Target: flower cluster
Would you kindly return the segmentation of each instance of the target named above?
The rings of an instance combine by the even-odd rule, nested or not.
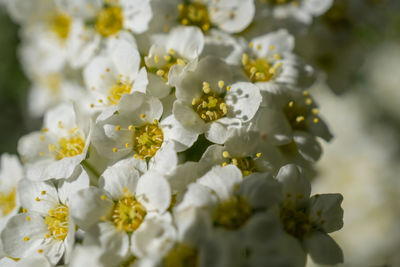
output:
[[[283,21],[297,22],[303,28],[312,21],[312,17],[324,13],[331,4],[329,0],[61,0],[10,0],[4,2],[11,17],[21,26],[20,62],[32,85],[27,106],[33,116],[44,117],[42,129],[22,137],[17,145],[22,165],[15,156],[4,154],[1,159],[0,188],[1,266],[175,266],[305,266],[308,253],[315,263],[334,264],[343,261],[342,250],[328,234],[341,228],[343,224],[342,196],[338,194],[311,195],[310,175],[313,165],[323,153],[318,139],[330,140],[332,135],[320,115],[318,107],[308,90],[317,77],[314,69],[300,60],[294,53],[295,39],[285,27],[269,30],[258,25],[267,23],[281,26]]]

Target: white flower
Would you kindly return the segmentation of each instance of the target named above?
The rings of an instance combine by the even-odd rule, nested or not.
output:
[[[88,0],[86,1],[62,1],[62,6],[78,17],[80,22],[73,30],[69,51],[70,62],[73,67],[81,67],[85,65],[91,57],[97,53],[104,39],[117,38],[121,35],[130,35],[129,31],[137,35],[147,30],[149,22],[152,16],[152,12],[149,0],[114,0],[108,1],[104,0]],[[86,25],[85,21],[93,21],[90,27]]]
[[[152,3],[155,16],[150,24],[150,30],[154,32],[168,31],[178,24],[190,26],[198,26],[203,32],[207,32],[211,28],[215,27],[223,31],[230,33],[237,33],[243,31],[251,22],[253,18],[255,10],[253,0],[192,0],[188,1],[178,0],[159,0]]]
[[[44,256],[40,255],[34,255],[28,258],[24,258],[17,261],[14,260],[7,257],[0,259],[0,265],[6,267],[28,267],[26,266],[33,267],[52,267],[52,266],[49,262]]]
[[[237,58],[236,61],[230,60],[233,64],[241,65],[243,78],[256,84],[260,89],[262,93],[280,87],[304,89],[312,84],[314,80],[313,69],[309,66],[304,64],[293,54],[294,44],[294,37],[286,30],[279,30],[252,39],[249,43],[242,41],[242,48],[241,59]]]
[[[99,108],[104,109],[111,106],[110,114],[114,111],[122,96],[126,94],[130,94],[135,91],[144,92],[146,91],[147,79],[146,72],[144,68],[139,72],[140,62],[140,56],[133,41],[125,39],[114,40],[114,44],[110,45],[110,49],[104,55],[100,55],[94,58],[86,67],[83,74],[87,89],[89,89],[95,98],[96,104],[92,104],[92,108]]]
[[[5,154],[1,154],[0,175],[0,231],[9,218],[18,212],[19,202],[17,197],[17,185],[20,179],[22,179],[24,172],[20,163],[18,159],[15,155]]]
[[[90,120],[77,111],[75,106],[64,103],[48,111],[45,115],[43,129],[39,132],[33,132],[21,138],[18,144],[18,151],[27,169],[27,178],[33,180],[45,180],[55,178],[57,179],[70,177],[81,161],[85,159],[90,140],[89,126]]]
[[[305,251],[305,253],[309,253],[314,262],[321,264],[335,264],[343,262],[343,254],[341,249],[336,243],[328,234],[342,228],[343,224],[343,210],[340,205],[343,199],[342,195],[338,194],[329,194],[315,195],[310,198],[311,186],[309,182],[295,165],[287,165],[282,167],[277,176],[278,181],[282,183],[284,200],[281,202],[279,214],[283,229],[290,235],[298,239]]]
[[[8,222],[1,234],[1,239],[4,246],[4,251],[10,256],[16,258],[28,258],[38,254],[44,255],[52,264],[56,264],[64,254],[64,259],[67,264],[74,243],[75,225],[70,216],[71,209],[70,204],[73,194],[78,190],[89,186],[89,177],[82,168],[76,171],[73,177],[67,180],[60,180],[56,186],[51,182],[34,182],[24,179],[19,183],[18,194],[23,209],[23,213],[13,216]]]
[[[244,177],[256,172],[264,172],[278,170],[282,163],[281,162],[280,155],[277,149],[262,140],[257,132],[248,131],[247,129],[242,128],[242,129],[234,131],[232,135],[227,139],[223,146],[215,144],[209,146],[200,159],[199,164],[202,171],[207,171],[216,165],[220,165],[224,166],[228,164],[233,164],[240,169]]]
[[[148,71],[149,81],[149,93],[158,98],[162,98],[169,94],[172,87],[175,86],[182,75],[187,69],[192,70],[197,62],[197,58],[201,54],[204,44],[204,38],[202,33],[197,27],[176,27],[167,35],[159,36],[154,44],[150,48],[148,55],[144,59]]]
[[[303,91],[284,89],[280,90],[271,90],[264,92],[266,107],[262,107],[255,117],[253,126],[255,130],[258,130],[263,137],[270,140],[274,144],[281,146],[284,154],[287,153],[291,156],[299,152],[304,159],[314,162],[318,160],[322,152],[320,145],[316,137],[320,137],[326,141],[332,140],[332,135],[324,121],[319,117],[319,110],[308,91]]]
[[[157,169],[163,173],[167,173],[173,170],[177,163],[177,159],[176,152],[183,151],[192,145],[197,140],[197,135],[185,130],[175,119],[173,115],[162,117],[163,111],[162,103],[157,98],[138,92],[124,96],[121,100],[118,107],[118,112],[102,121],[98,120],[93,133],[93,143],[99,152],[105,156],[110,158],[119,159],[129,155],[144,161],[148,161],[150,169]]]
[[[239,82],[234,83],[232,68],[221,60],[213,57],[207,57],[199,61],[196,70],[186,72],[183,79],[179,82],[176,88],[176,100],[173,107],[173,112],[176,118],[185,128],[198,134],[205,133],[206,138],[212,142],[222,144],[227,138],[230,130],[241,126],[242,124],[251,120],[257,111],[261,102],[262,98],[258,88],[251,83]]]
[[[163,176],[156,172],[149,171],[140,177],[138,171],[133,168],[130,159],[121,161],[110,167],[105,171],[100,179],[100,188],[92,187],[80,191],[73,197],[71,205],[71,213],[78,226],[87,231],[87,235],[85,238],[89,243],[100,244],[107,249],[106,253],[113,256],[105,259],[106,267],[129,257],[131,244],[130,239],[136,235],[136,230],[141,229],[142,225],[147,226],[146,222],[152,218],[162,216],[166,211],[170,205],[171,197],[170,187],[167,181]]]
[[[264,21],[268,17],[272,16],[271,22],[276,21],[288,21],[292,20],[297,23],[308,25],[312,23],[313,18],[321,15],[325,13],[333,4],[333,0],[301,0],[297,1],[293,0],[255,0],[256,2],[258,12],[257,12],[256,16],[262,17]]]

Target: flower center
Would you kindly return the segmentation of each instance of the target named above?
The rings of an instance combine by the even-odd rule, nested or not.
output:
[[[119,231],[124,231],[128,233],[134,232],[140,225],[143,221],[147,213],[143,205],[133,196],[124,197],[114,204],[113,209],[111,213],[111,219],[115,226]]]
[[[97,16],[96,23],[96,28],[99,33],[104,37],[108,37],[120,31],[123,27],[123,17],[122,10],[120,7],[114,6],[109,6],[102,9]]]
[[[295,237],[301,239],[306,236],[311,232],[312,228],[312,224],[309,219],[309,218],[304,209],[297,209],[288,201],[286,201],[281,208],[280,213],[280,219],[282,224],[285,231]]]
[[[252,82],[266,82],[274,78],[278,71],[281,67],[282,63],[273,63],[264,58],[249,58],[248,54],[244,53],[242,56],[242,64],[246,75],[250,78]],[[276,55],[277,59],[280,56]]]
[[[228,164],[233,164],[239,168],[241,170],[243,177],[247,176],[255,172],[257,172],[257,169],[255,165],[253,158],[249,157],[233,157],[235,158],[228,159]]]
[[[114,85],[113,85],[110,90],[109,92],[109,96],[107,96],[107,98],[109,101],[110,105],[116,105],[120,102],[119,101],[124,94],[129,94],[131,91],[131,86],[127,84],[118,83]]]
[[[161,68],[149,68],[149,71],[155,73],[165,81],[168,82],[168,75],[170,70],[172,66],[178,64],[184,66],[187,64],[186,60],[185,60],[177,55],[175,51],[171,48],[167,54],[163,56],[163,58],[165,62],[164,66]],[[160,58],[156,54],[153,58],[156,64],[160,62]]]
[[[69,15],[60,13],[55,16],[52,19],[50,23],[50,30],[54,32],[57,36],[59,39],[63,40],[67,39],[70,31],[71,21],[71,19]]]
[[[67,206],[62,204],[58,204],[54,209],[50,209],[47,216],[45,218],[45,223],[48,227],[48,229],[50,232],[53,238],[63,241],[66,237],[68,233],[69,219],[69,210]]]
[[[163,142],[164,138],[162,129],[159,127],[157,122],[157,124],[146,124],[142,126],[135,129],[134,146],[134,150],[138,153],[140,157],[145,158],[149,158],[153,157],[160,148]]]
[[[16,188],[14,188],[8,193],[6,193],[0,192],[0,210],[2,211],[2,215],[5,216],[9,214],[9,213],[13,211],[16,205],[15,201],[16,195]]]
[[[204,4],[198,3],[187,3],[183,4],[179,4],[178,7],[179,12],[179,16],[178,20],[184,25],[190,25],[197,26],[201,28],[203,32],[205,32],[210,28],[211,24],[209,14],[207,8]]]
[[[85,145],[85,141],[79,136],[72,136],[74,137],[67,138],[63,137],[58,140],[58,146],[50,144],[49,144],[48,148],[49,152],[55,152],[56,154],[56,160],[60,160],[66,157],[73,157],[78,155],[82,153],[84,149]]]
[[[240,196],[236,196],[229,199],[221,203],[215,210],[213,216],[214,221],[214,225],[219,226],[225,228],[229,230],[236,230],[246,223],[248,219],[252,216],[252,209],[248,202],[245,198]]]
[[[168,254],[164,259],[164,266],[167,267],[197,267],[198,265],[198,253],[197,249],[182,243],[180,243],[174,246],[174,247]]]
[[[206,122],[210,122],[218,119],[224,117],[227,113],[227,106],[225,102],[224,103],[224,98],[219,96],[211,91],[210,86],[207,82],[203,82],[203,94],[200,98],[196,99],[194,98],[192,102],[192,106],[195,112],[199,115],[201,119]]]

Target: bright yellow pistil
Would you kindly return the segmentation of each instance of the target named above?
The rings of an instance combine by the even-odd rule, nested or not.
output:
[[[133,196],[127,194],[121,199],[115,203],[111,213],[111,220],[119,231],[123,231],[127,233],[131,233],[135,231],[140,225],[143,221],[147,213],[145,207]]]
[[[54,32],[60,40],[65,40],[68,38],[70,30],[71,24],[71,17],[68,15],[63,13],[59,13],[51,19],[50,24],[50,30]]]
[[[178,244],[174,246],[174,247],[164,259],[164,267],[197,267],[198,265],[198,251],[194,248],[188,245],[181,243]]]
[[[123,17],[122,10],[120,7],[116,6],[110,6],[103,8],[98,14],[96,20],[96,28],[99,33],[104,37],[108,37],[119,32],[123,27]]]
[[[291,201],[287,201],[281,206],[280,215],[280,219],[282,223],[284,230],[288,233],[297,238],[301,239],[309,235],[312,229],[312,224],[305,210],[303,209],[298,209],[293,206]],[[301,197],[299,196],[290,196],[293,197]]]
[[[52,237],[58,240],[59,240],[63,241],[66,237],[68,233],[69,219],[69,210],[67,206],[62,204],[58,204],[55,208],[49,210],[48,214],[45,218],[45,222]]]
[[[211,91],[209,83],[203,81],[203,94],[200,98],[196,99],[194,98],[192,102],[192,106],[195,112],[199,115],[202,120],[206,122],[210,122],[219,119],[223,117],[227,114],[227,106],[225,102],[223,97],[218,95]]]
[[[162,129],[159,127],[158,122],[154,124],[146,124],[140,127],[135,128],[134,143],[134,149],[138,154],[142,158],[149,158],[153,157],[160,148],[163,142],[164,138]]]
[[[248,219],[252,216],[252,209],[246,198],[239,196],[235,196],[221,203],[215,210],[213,215],[214,223],[217,226],[225,228],[229,230],[236,230],[246,223]]]
[[[251,80],[253,82],[265,82],[269,81],[274,78],[276,74],[281,67],[281,63],[273,63],[264,58],[250,58],[248,54],[244,53],[242,56],[242,63],[244,70],[246,74]]]
[[[63,159],[63,158],[76,156],[82,153],[85,147],[85,141],[79,136],[72,136],[74,137],[67,138],[63,137],[58,140],[58,146],[56,145],[49,144],[48,148],[49,152],[54,153],[56,153],[56,159],[59,160]]]
[[[2,213],[2,216],[6,216],[7,215],[15,209],[16,205],[15,201],[16,197],[16,188],[12,188],[14,189],[7,193],[1,192],[0,193],[0,209]]]
[[[128,84],[116,83],[118,84],[113,85],[110,90],[109,92],[109,96],[107,96],[107,98],[109,101],[110,105],[116,105],[120,102],[119,101],[124,94],[129,94],[131,91],[131,86]]]
[[[206,6],[204,4],[198,3],[187,3],[183,4],[179,4],[178,7],[179,12],[179,16],[178,20],[184,25],[191,25],[200,27],[204,33],[205,32],[208,31],[211,26],[211,23],[209,13]]]

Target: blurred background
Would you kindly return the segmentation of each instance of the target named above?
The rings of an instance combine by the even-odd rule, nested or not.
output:
[[[342,193],[344,197],[343,207],[345,211],[344,228],[333,235],[344,251],[345,262],[342,266],[378,267],[389,266],[400,266],[400,95],[400,0],[335,0],[333,7],[323,16],[316,19],[309,32],[297,37],[296,52],[306,61],[321,70],[320,81],[311,89],[320,105],[321,113],[330,126],[336,137],[331,144],[324,144],[324,155],[316,167],[317,176],[313,183],[313,193]],[[22,73],[17,55],[18,37],[18,27],[9,20],[4,10],[0,10],[0,152],[16,153],[16,148],[19,137],[40,127],[40,121],[31,119],[27,111],[26,105],[29,83]],[[308,266],[316,266],[310,261]]]

